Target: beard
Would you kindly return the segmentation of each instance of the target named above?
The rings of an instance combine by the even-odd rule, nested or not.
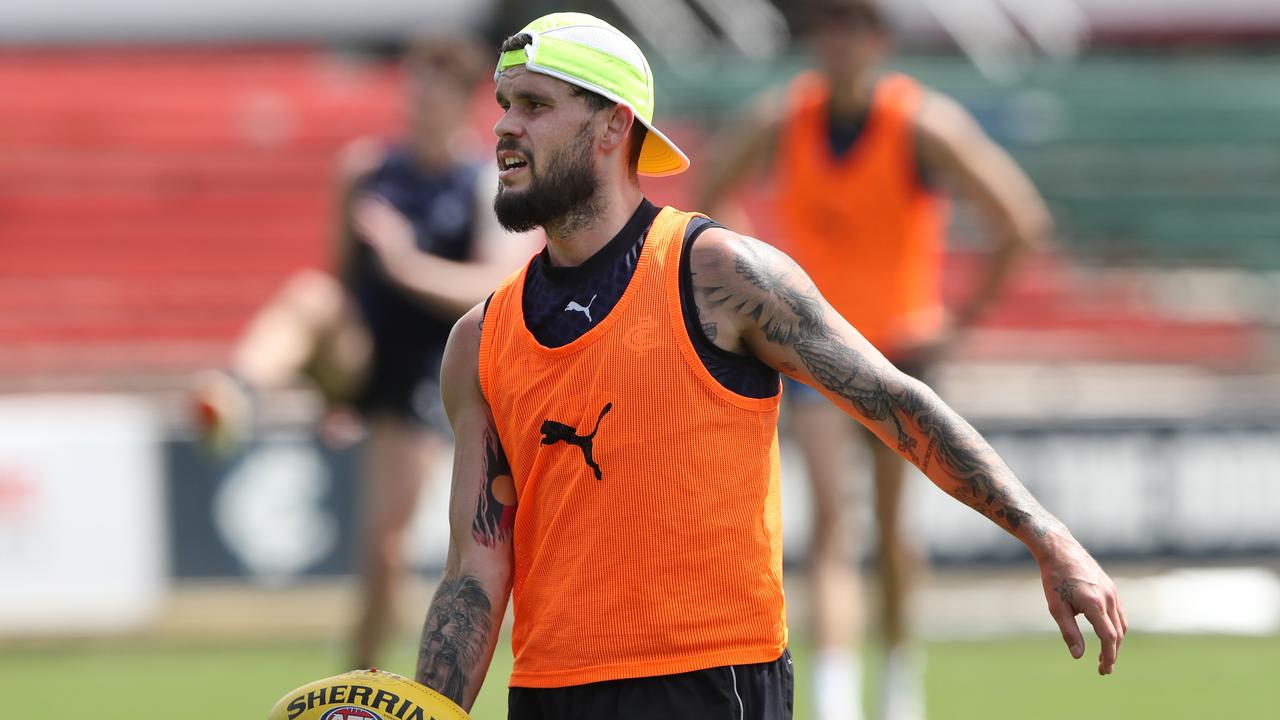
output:
[[[500,185],[494,200],[494,210],[501,225],[510,232],[523,232],[550,225],[561,224],[563,220],[590,210],[593,206],[592,200],[600,185],[593,166],[588,126],[584,124],[583,128],[565,149],[547,161],[545,172],[539,172],[529,156],[528,163],[531,181],[527,190],[515,191]]]

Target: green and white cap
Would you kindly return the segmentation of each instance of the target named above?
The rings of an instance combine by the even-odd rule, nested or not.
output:
[[[639,156],[638,173],[651,176],[663,176],[681,173],[690,166],[689,158],[678,147],[652,124],[654,108],[654,86],[652,72],[642,52],[629,37],[604,21],[585,13],[563,12],[544,16],[528,24],[519,34],[528,34],[532,41],[523,48],[502,53],[495,72],[495,82],[502,72],[521,65],[530,71],[554,77],[628,106],[648,131]]]

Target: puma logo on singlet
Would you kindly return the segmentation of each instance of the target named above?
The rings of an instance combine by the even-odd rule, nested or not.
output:
[[[553,420],[545,420],[541,427],[542,436],[541,445],[551,445],[562,441],[570,445],[578,447],[582,451],[585,463],[593,472],[597,480],[602,480],[602,470],[593,458],[593,440],[597,433],[602,419],[612,408],[612,403],[607,403],[600,412],[594,430],[588,435],[584,436],[578,435],[575,428]]]
[[[593,296],[586,306],[584,306],[575,301],[571,301],[565,306],[565,311],[575,311],[582,312],[587,318],[589,322],[593,322],[590,312],[590,308],[597,296],[593,294]]]

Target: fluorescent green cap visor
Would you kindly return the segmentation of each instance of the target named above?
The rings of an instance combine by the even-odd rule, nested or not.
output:
[[[509,68],[522,66],[530,71],[554,77],[630,107],[637,118],[648,130],[640,155],[637,169],[640,174],[652,176],[674,175],[686,170],[690,164],[688,157],[669,139],[653,125],[654,95],[652,72],[642,52],[625,34],[598,18],[582,13],[555,13],[535,20],[519,32],[533,38],[524,48],[501,53],[494,80]]]

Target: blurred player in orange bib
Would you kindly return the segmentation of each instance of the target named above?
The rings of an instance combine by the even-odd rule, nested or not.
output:
[[[811,6],[809,34],[820,69],[799,75],[783,95],[766,94],[752,123],[726,145],[720,164],[707,176],[702,204],[713,209],[753,171],[772,164],[783,248],[802,266],[831,305],[898,368],[917,378],[926,379],[930,366],[997,295],[1020,252],[1040,243],[1049,232],[1050,220],[1042,200],[1028,179],[957,103],[902,74],[880,75],[877,67],[890,48],[885,18],[875,0],[818,0]],[[906,465],[899,454],[867,432],[851,433],[839,410],[807,387],[794,384],[790,409],[794,436],[807,459],[814,511],[810,568],[812,633],[815,640],[815,704],[819,720],[848,720],[861,717],[861,591],[847,539],[849,523],[840,492],[851,438],[866,438],[873,461],[879,580],[885,660],[878,706],[880,720],[918,720],[924,716],[921,660],[909,644],[908,595],[919,560],[900,523]],[[940,280],[948,213],[942,188],[954,189],[975,207],[995,243],[985,273],[966,303],[949,316],[942,305]]]
[[[1114,584],[1060,522],[1040,507],[985,441],[922,383],[900,372],[829,305],[795,262],[769,245],[727,230],[702,215],[654,206],[644,198],[637,176],[682,173],[689,160],[653,123],[653,77],[641,51],[619,30],[587,14],[559,13],[537,19],[504,43],[495,75],[503,117],[495,126],[500,187],[494,211],[508,230],[545,229],[547,247],[454,326],[444,357],[441,392],[456,438],[450,514],[452,540],[443,578],[424,622],[416,679],[469,709],[484,681],[509,596],[514,602],[510,719],[791,718],[793,679],[782,580],[777,423],[781,370],[817,390],[922,469],[936,484],[1022,540],[1038,560],[1049,606],[1076,658],[1084,649],[1073,615],[1084,612],[1104,640],[1098,672],[1111,672],[1125,622]]]

